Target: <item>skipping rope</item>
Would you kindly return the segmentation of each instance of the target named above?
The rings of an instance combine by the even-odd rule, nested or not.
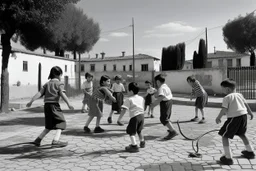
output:
[[[192,147],[194,151],[194,154],[193,152],[189,152],[189,157],[195,157],[199,158],[202,157],[202,154],[199,153],[199,142],[202,137],[212,132],[219,131],[219,129],[214,129],[207,132],[195,138],[190,138],[184,135],[182,131],[181,130],[179,122],[179,120],[177,120],[177,122],[178,128],[180,133],[185,139],[193,141],[192,142]]]

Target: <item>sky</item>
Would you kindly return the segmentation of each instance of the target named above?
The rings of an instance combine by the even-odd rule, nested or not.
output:
[[[217,50],[229,50],[223,39],[222,28],[230,19],[232,20],[240,15],[244,16],[256,9],[256,0],[81,0],[75,5],[79,8],[82,9],[85,14],[99,24],[101,31],[100,39],[99,40],[88,54],[83,54],[82,57],[95,57],[96,52],[97,53],[105,52],[105,56],[121,56],[121,52],[125,51],[127,55],[132,55],[132,18],[134,18],[135,40],[135,54],[141,53],[150,55],[156,57],[161,58],[162,48],[177,44],[182,42],[186,42],[186,60],[192,59],[193,52],[198,49],[199,39],[201,38],[205,39],[205,28],[208,27],[208,52],[210,53],[214,51],[214,45]],[[21,45],[14,45],[19,47]]]

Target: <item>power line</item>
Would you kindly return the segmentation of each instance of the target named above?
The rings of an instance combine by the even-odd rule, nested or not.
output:
[[[205,33],[205,31],[201,31],[200,34],[199,34],[195,37],[192,39],[185,41],[186,45],[188,45],[192,43],[194,41],[200,36]]]
[[[106,31],[102,32],[101,33],[101,34],[105,34],[117,31],[122,30],[126,28],[131,27],[131,25],[128,26],[116,29]]]

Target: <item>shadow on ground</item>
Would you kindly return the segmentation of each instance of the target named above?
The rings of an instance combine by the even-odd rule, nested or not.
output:
[[[50,158],[54,158],[71,156],[74,154],[64,148],[53,148],[52,149],[51,144],[43,145],[39,147],[34,146],[31,142],[23,142],[25,143],[20,143],[11,145],[4,147],[0,147],[0,154],[15,154],[19,155],[11,159],[35,159]]]
[[[88,153],[86,153],[79,156],[82,157],[89,157],[92,158],[90,157],[96,158],[94,157],[99,157],[104,154],[111,154],[109,155],[114,154],[122,153],[127,152],[123,149],[121,150],[104,150],[96,151]]]
[[[29,108],[22,110],[33,114],[34,113],[44,113],[44,106],[39,106],[41,107]],[[61,111],[64,113],[69,113],[67,114],[77,113],[75,114],[80,113],[81,113],[81,110],[80,109],[70,110],[65,110],[67,109]]]
[[[204,165],[198,164],[194,164],[190,162],[181,162],[165,163],[155,164],[143,165],[139,167],[135,168],[137,169],[157,171],[166,171],[168,170],[173,171],[190,170],[218,170],[218,169],[222,170],[223,168],[219,165],[218,165],[216,161],[212,161],[214,162],[208,163],[209,167]],[[211,165],[213,166],[210,166]],[[204,166],[206,167],[203,167]]]
[[[16,118],[11,120],[4,121],[0,121],[0,125],[2,126],[11,125],[25,125],[40,126],[44,126],[44,117],[24,117],[20,118]]]
[[[127,135],[125,131],[126,130],[106,130],[105,132],[101,133],[86,133],[82,130],[72,129],[64,131],[63,132],[62,134],[64,135],[79,136],[85,137],[102,138],[117,137],[121,137]]]

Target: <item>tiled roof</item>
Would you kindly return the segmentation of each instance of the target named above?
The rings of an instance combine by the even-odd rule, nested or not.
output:
[[[127,56],[123,56],[113,57],[104,57],[103,60],[101,56],[100,56],[97,58],[83,58],[82,57],[81,62],[89,62],[104,61],[102,60],[107,61],[120,60],[124,60],[131,59],[134,57],[131,55]],[[160,60],[159,58],[144,54],[136,54],[135,53],[134,58],[139,59],[147,59],[152,58],[150,59]]]
[[[208,59],[217,58],[234,58],[238,57],[249,56],[248,54],[244,53],[231,52],[227,51],[217,51],[214,53],[209,53],[208,55]]]

